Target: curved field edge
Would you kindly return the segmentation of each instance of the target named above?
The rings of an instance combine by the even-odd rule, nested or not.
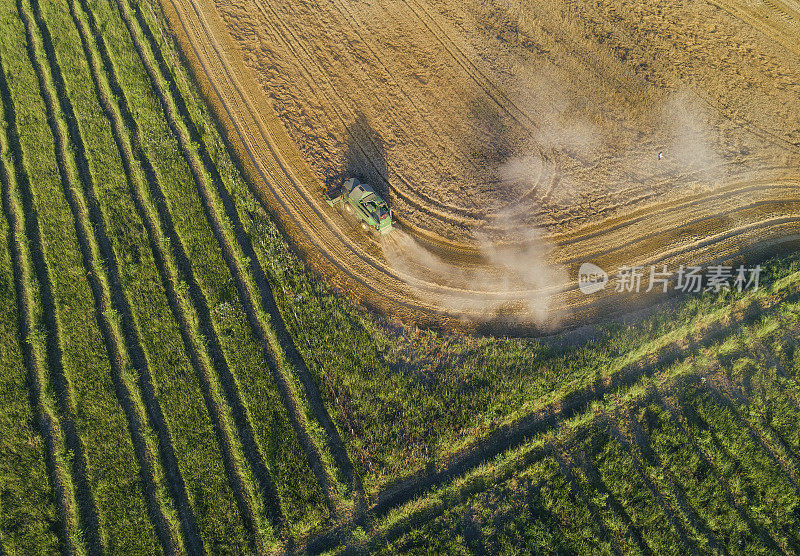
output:
[[[392,469],[413,469],[423,467],[433,459],[446,459],[446,454],[429,455],[439,446],[453,446],[452,436],[446,436],[442,439],[427,440],[417,432],[406,437],[414,439],[396,450],[396,454],[409,454],[419,462],[410,464],[407,458],[389,462],[375,461],[368,452],[378,446],[392,446],[392,441],[404,435],[400,432],[370,436],[370,431],[359,430],[360,426],[369,427],[364,423],[380,423],[388,415],[395,422],[411,422],[413,426],[423,427],[430,414],[421,409],[417,413],[417,419],[406,419],[407,414],[402,413],[401,405],[415,406],[415,403],[401,404],[392,402],[392,408],[388,412],[386,405],[374,405],[374,400],[388,398],[377,389],[387,387],[398,395],[402,393],[414,399],[414,387],[411,381],[397,375],[398,366],[386,365],[386,359],[399,359],[390,344],[398,338],[380,329],[366,318],[362,321],[356,308],[333,319],[320,319],[318,315],[311,315],[314,309],[304,308],[304,317],[292,319],[292,312],[302,314],[299,308],[303,303],[315,304],[313,298],[321,289],[315,285],[298,278],[297,283],[289,284],[283,271],[288,263],[278,263],[270,246],[262,257],[262,264],[268,271],[276,268],[274,282],[275,290],[284,292],[291,302],[283,301],[284,318],[290,323],[299,349],[307,353],[310,345],[320,338],[325,338],[314,349],[314,353],[304,358],[314,370],[318,382],[324,393],[330,412],[336,416],[336,422],[346,441],[348,450],[360,466],[359,470],[365,481],[365,487],[374,494],[397,474]],[[340,349],[348,342],[348,333],[368,328],[369,333],[359,333],[358,338],[367,342],[368,352],[378,354],[377,364],[368,362],[365,357],[341,357],[340,363],[344,369],[332,369],[331,354],[333,345]],[[488,425],[478,426],[479,434],[485,434],[499,424],[513,423],[513,418],[508,418],[508,408],[495,407],[493,411],[484,412],[491,415]],[[618,342],[631,341],[644,352],[658,348],[665,339],[655,339],[653,345],[647,346],[640,345],[636,336],[632,334],[624,339],[616,338]],[[370,375],[376,364],[381,372],[374,379],[374,384],[367,386],[360,375]],[[364,396],[364,404],[357,407],[348,406],[353,396]],[[367,414],[383,417],[370,419],[363,415],[352,416],[357,412],[367,412],[367,402],[375,406]],[[591,369],[601,369],[608,359],[592,360]],[[456,443],[456,447],[468,445],[475,437],[471,434]],[[375,483],[375,469],[369,468],[376,463],[387,467],[377,472],[381,478]],[[260,211],[247,200],[246,205],[251,218]],[[440,400],[435,404],[440,414],[447,403]],[[464,419],[474,417],[476,413],[464,411]],[[621,353],[627,348],[616,344],[613,349]],[[453,427],[449,434],[456,435],[462,430],[458,427]],[[431,342],[441,341],[440,335],[432,334]],[[520,359],[529,353],[522,347]],[[342,327],[344,331],[333,340],[330,335],[337,335]],[[434,399],[433,394],[423,394],[427,399]],[[585,371],[572,364],[573,371]],[[367,338],[373,334],[379,339],[374,341]],[[679,339],[685,330],[674,333]],[[580,354],[583,360],[592,354]],[[669,315],[664,321],[674,319],[674,315]],[[325,304],[338,302],[327,299]],[[535,353],[542,348],[533,348]],[[658,326],[668,326],[663,322]],[[351,350],[347,355],[354,356]],[[562,390],[560,394],[570,393]],[[334,356],[339,357],[333,349]]]
[[[265,94],[257,87],[230,40],[213,5],[205,0],[168,0],[161,3],[208,102],[215,110],[233,150],[253,183],[256,197],[275,211],[282,225],[315,268],[331,275],[340,288],[384,312],[432,322],[458,323],[453,311],[441,309],[443,305],[461,306],[478,293],[412,277],[388,266],[376,252],[375,241],[351,238],[321,203],[319,180],[313,176],[271,108]],[[679,241],[679,246],[664,253],[663,245],[645,241],[636,247],[638,263],[649,264],[670,257],[686,258],[689,251],[694,255],[715,256],[714,247],[729,259],[737,257],[733,236],[747,231],[759,247],[765,248],[781,236],[796,236],[798,217],[764,218],[756,212],[757,222],[737,231],[730,230],[723,220],[711,222],[713,232],[724,231],[703,242]],[[612,302],[601,305],[576,293],[574,283],[557,296],[557,303],[570,308],[568,319],[573,325],[579,316],[597,315],[620,306]],[[623,259],[628,238],[615,237],[615,248],[600,250],[607,255],[613,251],[615,263]],[[669,228],[670,238],[692,236],[692,224],[678,221],[677,228]],[[521,294],[490,291],[480,294],[502,303]],[[652,230],[640,225],[636,233],[645,239]],[[481,320],[480,310],[458,314]],[[657,219],[648,223],[651,228],[659,228]],[[598,248],[589,244],[586,248],[593,254]],[[709,222],[699,222],[700,229]]]
[[[737,300],[731,296],[693,298],[665,307],[631,327],[613,325],[595,328],[565,339],[542,340],[474,338],[436,334],[379,322],[323,289],[279,241],[262,241],[264,259],[271,261],[285,317],[323,390],[330,408],[359,467],[368,494],[379,499],[410,478],[425,476],[425,469],[438,468],[481,445],[482,440],[516,430],[532,416],[598,396],[598,385],[610,386],[666,358],[675,357],[688,345],[720,333],[743,317],[779,304],[793,278],[770,284],[777,274],[765,275],[767,288]],[[263,223],[262,238],[274,238]]]

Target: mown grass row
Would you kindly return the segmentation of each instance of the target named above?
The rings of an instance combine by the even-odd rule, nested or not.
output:
[[[618,552],[677,553],[692,551],[741,554],[795,552],[800,533],[800,488],[785,467],[797,464],[798,434],[793,426],[800,421],[799,389],[800,361],[797,338],[800,327],[800,303],[791,300],[755,323],[738,327],[730,337],[706,347],[698,347],[641,385],[607,398],[585,414],[564,423],[560,431],[539,438],[430,496],[409,505],[414,511],[399,511],[377,527],[375,541],[387,552],[403,552],[421,546],[436,546],[456,537],[464,550],[545,550],[554,545],[568,552],[586,552],[586,529],[595,529],[593,550]],[[551,488],[553,478],[524,479],[551,456],[559,463],[561,474],[557,481],[571,484],[569,499],[591,513],[593,526],[587,527],[587,517],[580,512],[560,517],[553,509],[562,501],[541,494]],[[530,451],[552,444],[535,458],[519,457],[520,451]],[[398,540],[393,525],[406,520]],[[765,442],[755,429],[762,428],[773,442]]]
[[[201,120],[197,126],[185,101],[178,90],[181,84],[172,77],[162,57],[158,57],[156,68],[160,70],[160,77],[151,74],[154,88],[163,80],[170,90],[162,90],[165,112],[175,135],[181,144],[198,187],[209,224],[222,251],[228,269],[235,279],[237,290],[254,333],[260,342],[290,414],[296,430],[319,481],[336,511],[347,510],[354,501],[342,499],[342,479],[352,488],[357,486],[352,483],[352,467],[320,398],[317,387],[284,328],[280,313],[276,309],[272,292],[244,229],[230,192],[210,155],[209,145],[219,145],[208,141],[208,132],[214,128]],[[154,45],[156,38],[139,8],[134,11],[134,25],[144,32],[155,55],[162,51]],[[189,148],[193,143],[199,147],[192,153]],[[317,430],[320,424],[324,430],[324,435]],[[171,115],[173,108],[179,118]]]
[[[39,550],[52,553],[58,551],[60,533],[63,548],[79,553],[74,536],[78,531],[74,506],[75,502],[69,472],[63,457],[63,436],[49,395],[43,388],[46,378],[45,348],[42,344],[38,287],[32,268],[32,262],[25,229],[30,229],[19,198],[17,175],[22,173],[19,158],[12,153],[11,144],[16,144],[16,117],[10,99],[4,67],[0,56],[0,119],[3,128],[0,134],[0,182],[2,198],[3,216],[0,220],[0,360],[4,363],[0,379],[0,449],[4,455],[0,469],[0,541],[3,553],[31,553]]]
[[[173,508],[161,493],[164,475],[154,462],[158,460],[147,429],[147,422],[155,429],[175,502],[186,531],[184,538],[191,547],[196,537],[192,519],[187,519],[180,475],[176,473],[170,440],[166,434],[160,407],[154,395],[149,365],[141,346],[140,336],[131,316],[131,309],[124,291],[105,223],[98,207],[96,180],[113,179],[115,173],[98,171],[78,123],[80,116],[82,125],[98,124],[98,120],[80,112],[84,102],[90,102],[92,97],[76,95],[66,84],[62,65],[66,65],[69,75],[80,68],[80,60],[69,60],[70,49],[58,45],[70,45],[66,26],[51,31],[37,0],[27,2],[17,2],[18,13],[25,26],[30,56],[42,96],[55,146],[55,158],[64,197],[72,217],[73,228],[94,302],[94,311],[118,391],[118,397],[127,415],[128,426],[137,456],[148,510],[163,549],[169,552],[181,550]],[[119,518],[120,508],[102,508],[104,515],[85,525],[86,535],[106,536],[101,542],[114,547],[123,537],[119,532],[132,524]],[[99,542],[90,538],[90,551],[96,552],[102,549]],[[95,504],[90,492],[81,497],[85,503]],[[139,392],[129,386],[135,376]],[[142,508],[141,497],[130,502]],[[102,137],[102,126],[92,128]],[[124,505],[126,500],[113,500]],[[49,2],[44,8],[53,8]]]
[[[197,97],[194,84],[179,63],[176,47],[165,27],[165,20],[157,3],[150,0],[136,2],[135,19],[150,44],[159,55],[157,62],[162,74],[169,77],[168,83],[175,99],[177,107],[187,125],[191,140],[199,145],[198,153],[214,184],[225,217],[230,222],[235,240],[244,257],[242,262],[251,275],[261,303],[261,307],[271,319],[271,330],[266,331],[276,358],[286,357],[291,367],[288,371],[296,375],[299,379],[313,417],[323,429],[324,435],[320,435],[312,426],[311,435],[319,446],[327,444],[338,469],[345,481],[354,492],[357,504],[363,504],[360,480],[354,472],[353,465],[320,394],[319,386],[310,372],[306,362],[297,349],[275,300],[274,289],[268,280],[264,261],[259,258],[253,245],[251,213],[259,209],[259,205],[225,147],[225,143],[203,103]]]
[[[124,91],[150,90],[156,93],[160,109],[147,104],[154,117],[149,131],[171,136],[184,156],[169,173],[175,180],[163,182],[164,204],[193,264],[203,270],[196,275],[197,285],[209,308],[209,320],[216,330],[231,371],[230,399],[240,396],[243,416],[250,415],[256,441],[270,467],[289,522],[295,531],[303,531],[327,520],[319,485],[315,485],[304,459],[309,456],[319,483],[326,485],[330,508],[338,509],[345,489],[338,484],[334,465],[302,394],[302,389],[291,374],[269,325],[270,319],[257,301],[258,291],[249,272],[249,266],[229,222],[217,188],[222,179],[215,162],[209,157],[207,144],[216,145],[204,131],[213,127],[205,114],[190,111],[189,107],[196,101],[185,93],[181,94],[175,76],[168,72],[160,49],[168,47],[158,44],[138,6],[120,1],[119,5],[129,37],[123,38],[129,48],[116,50],[109,44],[113,59],[130,66],[144,67],[147,81],[142,82],[138,71],[130,81],[128,72],[118,72]],[[198,118],[204,132],[200,134],[192,117]],[[130,98],[132,107],[146,98]],[[195,191],[185,189],[187,184],[194,184]],[[298,448],[303,444],[306,455]],[[138,53],[139,61],[132,59]]]
[[[51,310],[45,309],[45,319],[48,323],[49,369],[61,376],[55,389],[63,415],[74,414],[75,442],[82,452],[73,451],[75,458],[86,458],[79,463],[85,485],[78,504],[96,510],[94,525],[82,519],[83,533],[92,552],[107,546],[156,551],[158,544],[142,495],[143,488],[137,463],[140,446],[133,447],[129,430],[141,431],[141,422],[135,422],[136,402],[132,397],[134,379],[109,361],[105,347],[106,340],[97,323],[101,315],[88,280],[74,219],[62,187],[64,144],[54,142],[53,130],[63,134],[65,123],[57,121],[53,90],[48,88],[44,72],[49,63],[42,49],[41,38],[34,39],[36,26],[29,5],[3,3],[4,34],[14,46],[6,47],[4,63],[13,77],[9,82],[13,104],[17,111],[21,156],[30,189],[22,192],[26,216],[37,215],[41,231],[41,263],[37,267],[43,291],[52,296]],[[131,518],[123,522],[115,516],[128,514]],[[62,156],[57,163],[57,150]]]
[[[174,457],[185,477],[189,509],[197,519],[199,532],[207,549],[213,551],[245,547],[252,541],[256,550],[261,551],[268,531],[263,530],[263,513],[252,493],[252,481],[244,464],[238,440],[231,430],[232,420],[215,378],[209,371],[208,355],[199,347],[205,338],[193,338],[187,320],[196,321],[194,316],[186,317],[174,295],[169,305],[162,291],[158,291],[159,278],[148,252],[146,239],[131,242],[131,235],[142,224],[122,221],[124,213],[132,220],[136,212],[123,179],[118,189],[107,193],[107,204],[101,202],[94,220],[107,223],[121,255],[129,254],[131,245],[138,247],[142,257],[129,267],[138,270],[137,277],[141,275],[142,260],[151,264],[144,267],[150,272],[138,284],[128,279],[126,286],[132,300],[131,323],[137,318],[161,328],[141,327],[143,358],[164,363],[149,365],[156,379],[164,410],[163,423],[165,430],[162,436],[174,443]],[[75,81],[67,83],[79,91],[93,91],[83,109],[84,115],[103,115],[92,88],[93,76],[80,61],[81,54],[99,64],[88,37],[84,37],[85,52],[75,30],[69,26],[70,15],[66,3],[58,3],[50,13],[52,18],[61,17],[66,46],[73,51]],[[162,346],[180,346],[179,327],[183,338],[195,368],[189,365],[185,354],[177,367],[174,358],[164,357]],[[89,160],[118,159],[119,154],[113,152],[115,141],[108,135],[106,140],[91,146],[98,154]],[[177,316],[178,325],[171,322],[170,305]],[[153,308],[162,310],[160,315],[148,314]],[[100,68],[95,66],[95,79]],[[192,535],[186,535],[188,544]],[[78,18],[79,29],[83,22]]]
[[[181,279],[170,251],[161,248],[166,237],[158,227],[158,216],[148,194],[147,183],[156,184],[157,179],[151,163],[141,152],[139,129],[130,113],[104,42],[100,36],[92,13],[85,4],[78,6],[76,2],[71,2],[70,7],[76,26],[80,31],[85,53],[92,69],[92,77],[107,116],[113,123],[118,150],[123,154],[123,164],[132,186],[134,203],[128,199],[126,206],[134,204],[136,211],[144,222],[167,296],[194,368],[198,375],[209,412],[213,418],[219,444],[223,447],[227,470],[239,502],[239,506],[258,551],[264,551],[264,541],[269,542],[272,536],[269,522],[264,523],[264,510],[261,506],[262,500],[254,493],[252,476],[247,472],[246,455],[234,431],[233,419],[222,394],[218,379],[214,374],[211,358],[205,347],[207,343],[219,353],[217,336],[206,329],[203,336],[198,327],[198,317],[189,303],[176,288]],[[274,487],[262,461],[258,460],[254,470],[260,465],[264,472],[262,476],[266,482],[264,494],[272,506],[271,513],[279,510],[273,494]],[[127,134],[136,142],[136,158],[143,161],[141,167],[134,158],[134,151]],[[226,363],[220,356],[216,365],[223,368],[223,373],[229,373]],[[170,238],[175,239],[174,230],[170,230]],[[189,266],[184,256],[184,267]]]

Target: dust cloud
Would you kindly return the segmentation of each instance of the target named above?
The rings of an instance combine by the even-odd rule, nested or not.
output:
[[[442,285],[430,302],[448,311],[458,313],[471,320],[518,319],[546,328],[556,326],[561,314],[553,307],[552,296],[570,282],[566,270],[551,261],[551,248],[538,227],[520,224],[519,215],[532,210],[544,198],[568,208],[575,206],[582,195],[624,190],[628,186],[614,176],[639,176],[642,180],[658,178],[677,185],[688,179],[710,183],[721,177],[720,168],[726,163],[714,148],[716,138],[699,101],[688,91],[669,92],[656,104],[640,110],[634,122],[605,121],[602,114],[593,111],[591,102],[572,93],[552,74],[526,81],[530,97],[516,101],[537,125],[527,145],[507,157],[495,168],[499,186],[510,191],[531,190],[534,194],[487,218],[487,229],[494,230],[491,237],[473,231],[473,243],[481,254],[482,264],[472,265],[444,259],[399,229],[383,240],[384,253],[389,264],[409,281]],[[556,190],[536,191],[548,185],[540,180],[545,170],[557,173]],[[644,130],[635,140],[620,140],[622,127],[631,125]],[[614,160],[614,173],[602,172],[601,161]]]
[[[547,330],[556,327],[563,313],[552,306],[551,296],[568,284],[567,271],[547,260],[551,248],[542,238],[538,230],[528,229],[525,242],[511,246],[498,243],[477,234],[475,239],[484,263],[479,265],[461,264],[443,259],[402,230],[396,229],[382,240],[383,251],[389,265],[406,280],[417,283],[429,283],[444,287],[436,287],[429,302],[443,310],[462,315],[465,321],[487,322],[500,319],[530,323]]]
[[[723,176],[724,159],[713,146],[716,141],[714,130],[707,124],[708,116],[705,109],[697,98],[693,97],[689,91],[681,90],[670,95],[662,110],[662,125],[668,136],[668,143],[664,151],[665,160],[677,169],[697,173],[710,186],[719,181]]]

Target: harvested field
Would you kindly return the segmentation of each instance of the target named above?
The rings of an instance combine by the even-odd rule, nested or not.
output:
[[[788,3],[781,3],[781,17],[764,18],[771,5],[688,2],[623,2],[595,7],[567,2],[539,6],[518,2],[351,2],[344,0],[317,2],[171,0],[162,2],[187,54],[261,195],[311,262],[351,295],[392,314],[434,323],[519,322],[544,328],[577,324],[627,303],[617,295],[584,296],[576,291],[577,266],[588,260],[612,271],[623,265],[709,263],[757,258],[780,243],[797,239],[797,166],[800,158],[798,49],[784,46],[796,25]],[[382,239],[365,234],[322,200],[323,186],[338,183],[351,174],[368,180],[392,203],[401,229]]]

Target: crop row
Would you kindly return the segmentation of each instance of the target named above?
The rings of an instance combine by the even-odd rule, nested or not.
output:
[[[0,116],[4,133],[0,136],[0,184],[2,188],[3,217],[0,221],[0,296],[0,358],[3,362],[3,372],[0,378],[0,398],[2,402],[0,413],[0,441],[3,450],[1,495],[3,500],[2,529],[2,548],[5,553],[55,550],[58,542],[55,533],[60,527],[65,547],[77,552],[72,535],[77,531],[71,477],[62,456],[63,440],[57,417],[52,409],[52,397],[43,389],[47,381],[44,344],[40,333],[41,325],[40,293],[34,275],[29,244],[35,249],[41,248],[35,236],[30,243],[24,240],[26,231],[32,229],[31,218],[24,218],[16,177],[26,178],[18,156],[19,149],[16,131],[16,116],[10,97],[5,73],[0,66],[0,95],[3,101]]]
[[[170,44],[160,44],[139,5],[117,2],[122,19],[132,43],[122,44],[116,54],[121,58],[137,53],[143,72],[137,72],[136,77],[144,77],[146,82],[124,82],[129,74],[119,71],[123,89],[135,91],[148,86],[155,94],[160,118],[148,121],[150,131],[162,129],[170,133],[182,156],[181,166],[162,176],[172,190],[165,189],[162,204],[171,210],[175,227],[186,248],[188,259],[204,272],[197,274],[197,288],[189,281],[190,292],[194,289],[207,297],[209,319],[220,333],[221,348],[229,362],[236,388],[227,388],[231,398],[240,391],[242,407],[251,415],[255,442],[266,455],[276,477],[275,483],[287,514],[287,521],[297,529],[307,528],[328,519],[328,512],[338,510],[340,493],[334,469],[300,390],[275,339],[269,316],[257,302],[258,294],[251,275],[252,267],[242,253],[239,239],[225,210],[225,190],[216,159],[212,161],[209,154],[214,128],[203,114],[193,115],[190,108],[195,101],[190,93],[180,91],[187,86],[172,73],[176,68],[166,63],[162,49],[169,53]],[[194,190],[186,191],[185,184],[194,184]],[[143,99],[130,97],[131,104]]]
[[[4,141],[4,215],[15,224],[7,242],[13,253],[18,306],[21,315],[18,348],[25,349],[29,391],[46,446],[32,444],[50,471],[50,480],[61,519],[62,542],[69,552],[124,550],[173,552],[251,548],[260,552],[274,545],[279,533],[303,533],[330,519],[330,511],[338,510],[341,487],[328,488],[328,508],[298,436],[314,434],[318,477],[337,485],[335,472],[309,409],[302,413],[301,386],[287,386],[287,367],[266,316],[256,307],[252,278],[243,277],[243,258],[210,183],[220,175],[198,153],[175,106],[187,110],[171,76],[165,78],[162,52],[149,50],[140,25],[144,23],[139,7],[105,1],[20,2],[3,4],[2,104],[16,112],[4,116],[10,141]]]
[[[155,539],[142,497],[128,498],[128,490],[142,491],[136,458],[148,450],[140,401],[136,399],[135,388],[121,361],[109,359],[105,345],[118,335],[109,325],[110,312],[103,316],[95,299],[103,290],[98,276],[89,274],[97,260],[87,260],[88,238],[80,234],[64,189],[75,186],[75,167],[66,168],[72,150],[65,147],[66,125],[55,93],[49,58],[44,50],[46,43],[39,34],[40,18],[35,17],[30,4],[18,2],[16,12],[4,14],[4,35],[13,40],[14,47],[5,49],[6,73],[15,76],[8,84],[17,114],[18,155],[22,163],[18,175],[25,215],[31,220],[27,239],[34,245],[35,264],[41,285],[48,352],[48,368],[72,459],[71,469],[76,485],[82,535],[89,549],[96,550],[106,537],[111,542],[152,550]],[[132,517],[126,524],[113,517],[127,511]]]

